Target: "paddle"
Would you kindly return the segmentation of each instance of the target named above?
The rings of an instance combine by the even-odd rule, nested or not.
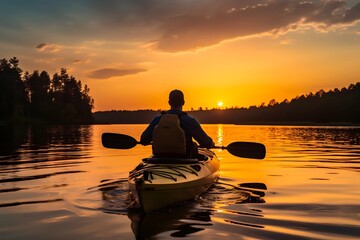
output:
[[[236,156],[245,158],[262,159],[266,156],[266,150],[264,145],[259,143],[249,142],[234,142],[226,146],[217,146],[211,147],[217,149],[226,149],[230,153]],[[102,142],[103,146],[107,148],[122,149],[129,149],[134,147],[138,144],[141,144],[136,139],[130,136],[122,134],[112,133],[102,133]]]
[[[264,145],[260,143],[250,142],[233,142],[226,146],[227,147],[221,146],[215,146],[212,148],[219,149],[225,149],[230,153],[235,156],[240,157],[258,159],[264,159],[266,154],[266,149]]]
[[[103,146],[107,148],[122,149],[130,149],[134,147],[138,144],[141,144],[136,139],[130,136],[122,134],[112,133],[103,133],[102,136],[102,142]]]
[[[258,183],[254,182],[256,183],[243,183],[239,184],[240,187],[247,188],[258,189],[263,190],[267,190],[267,186],[263,183]]]

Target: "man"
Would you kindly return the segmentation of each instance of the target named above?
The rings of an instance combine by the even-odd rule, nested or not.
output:
[[[214,142],[204,131],[196,119],[187,115],[182,109],[185,102],[183,92],[176,89],[170,92],[168,102],[171,108],[168,111],[164,112],[159,116],[155,117],[142,134],[140,140],[141,144],[146,145],[153,143],[153,154],[156,156],[169,156],[171,155],[180,156],[184,155],[191,158],[197,157],[197,146],[192,140],[193,137],[200,145],[200,147],[209,148],[214,147]]]

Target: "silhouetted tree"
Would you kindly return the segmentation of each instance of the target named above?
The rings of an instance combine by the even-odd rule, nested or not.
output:
[[[10,120],[15,121],[21,121],[24,116],[24,108],[27,101],[24,88],[24,84],[22,81],[21,76],[22,70],[18,66],[19,60],[14,57],[9,60],[3,59],[0,62],[0,117],[0,121],[6,121]]]
[[[47,72],[43,71],[40,73],[36,69],[31,75],[27,74],[24,75],[25,81],[26,91],[28,95],[30,102],[30,116],[33,118],[47,120],[51,101],[49,94],[50,88],[50,78]]]
[[[0,60],[0,123],[5,122],[23,122],[62,123],[90,123],[92,120],[92,110],[94,106],[94,101],[89,94],[90,90],[86,84],[83,90],[81,81],[77,80],[72,76],[69,76],[66,69],[62,68],[60,74],[55,73],[52,80],[46,71],[42,71],[41,73],[37,70],[32,73],[25,72],[23,79],[21,75],[22,71],[18,66],[19,60],[14,57],[8,61],[5,59]]]
[[[86,84],[84,89],[82,89],[81,81],[76,80],[73,76],[69,76],[66,69],[62,68],[59,74],[55,73],[51,82],[51,96],[53,108],[53,112],[52,116],[54,117],[53,121],[59,121],[67,123],[75,122],[76,123],[80,123],[91,122],[92,118],[92,110],[94,106],[94,101],[89,94],[90,90]]]

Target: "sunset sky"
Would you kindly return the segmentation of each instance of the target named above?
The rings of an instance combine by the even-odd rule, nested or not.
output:
[[[267,103],[274,98],[279,101],[322,89],[340,88],[360,81],[360,1],[344,0],[303,1],[287,0],[127,0],[118,1],[106,0],[67,0],[59,1],[31,0],[0,0],[0,58],[8,59],[14,56],[20,59],[20,66],[24,71],[44,70],[52,75],[63,67],[72,75],[90,87],[90,94],[95,100],[95,111],[107,110],[166,109],[169,91],[176,88],[184,91],[186,100],[185,110],[216,107],[219,102],[223,103],[222,107],[245,107]]]

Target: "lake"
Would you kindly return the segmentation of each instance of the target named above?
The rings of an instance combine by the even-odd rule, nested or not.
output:
[[[219,182],[198,198],[158,211],[145,214],[138,209],[130,195],[127,183],[128,173],[145,157],[151,154],[151,147],[140,145],[128,150],[105,149],[101,144],[101,133],[108,132],[128,134],[138,139],[147,125],[99,125],[77,126],[19,127],[1,129],[0,164],[0,235],[2,240],[21,239],[77,239],[164,239],[184,237],[190,239],[360,239],[360,127],[338,127],[248,126],[220,125],[203,125],[204,129],[214,140],[216,144],[225,146],[234,141],[260,142],[266,145],[267,155],[264,161],[234,157],[225,150],[214,150],[221,162],[221,176]],[[254,196],[235,187],[240,184],[250,184],[261,189]]]

